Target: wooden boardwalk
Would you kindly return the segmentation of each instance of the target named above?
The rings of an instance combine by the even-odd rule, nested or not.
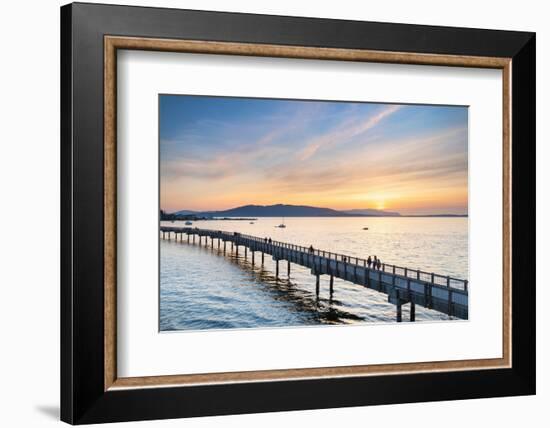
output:
[[[410,304],[410,320],[415,321],[415,304],[461,319],[468,319],[468,281],[464,280],[394,265],[382,264],[381,269],[369,268],[367,260],[317,249],[311,252],[310,248],[277,241],[268,242],[263,238],[232,232],[203,229],[191,227],[177,227],[161,226],[160,231],[162,238],[183,240],[184,234],[187,242],[201,244],[204,236],[204,246],[209,244],[213,249],[215,241],[218,248],[225,250],[228,242],[238,255],[239,247],[243,247],[245,258],[250,251],[252,264],[255,264],[255,252],[261,252],[261,263],[263,264],[265,254],[271,255],[276,265],[276,277],[279,277],[279,261],[287,261],[287,272],[289,276],[292,263],[309,268],[316,279],[316,293],[319,297],[321,275],[329,275],[329,290],[331,297],[334,292],[334,277],[338,278],[387,294],[389,302],[396,305],[396,319],[399,323],[402,319],[402,304]]]

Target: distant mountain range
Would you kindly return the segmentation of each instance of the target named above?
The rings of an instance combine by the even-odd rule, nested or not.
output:
[[[247,205],[227,210],[206,212],[200,213],[205,216],[222,217],[340,217],[351,216],[349,214],[331,209],[307,206],[276,204],[267,206],[257,205]]]
[[[246,205],[226,210],[214,211],[200,211],[182,210],[172,213],[177,216],[219,217],[358,217],[398,217],[402,214],[395,212],[372,209],[361,209],[343,210],[341,211],[327,208],[299,205],[276,204],[267,206],[259,205]],[[463,215],[445,214],[436,214],[432,215],[414,215],[420,217],[464,217]]]
[[[178,211],[171,214],[183,216],[184,215],[194,215],[199,214],[201,213],[197,211],[187,210],[182,210]]]

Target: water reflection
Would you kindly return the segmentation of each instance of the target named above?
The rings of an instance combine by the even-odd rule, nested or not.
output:
[[[292,271],[296,266],[291,263],[291,276],[285,278],[286,270],[286,261],[279,262],[285,265],[284,273],[277,278],[275,273],[265,268],[265,264],[258,263],[259,259],[257,256],[253,265],[250,251],[246,258],[242,251],[237,255],[235,251],[227,251],[206,245],[197,245],[201,251],[223,258],[228,262],[249,273],[254,280],[242,285],[258,287],[260,282],[260,290],[264,291],[271,298],[277,301],[290,303],[294,306],[293,310],[298,313],[309,312],[321,324],[341,324],[347,321],[358,321],[362,318],[350,312],[339,309],[337,305],[344,305],[339,300],[334,298],[334,294],[328,298],[321,297],[310,291],[300,288],[299,283],[292,282]],[[313,274],[310,280],[315,281]]]

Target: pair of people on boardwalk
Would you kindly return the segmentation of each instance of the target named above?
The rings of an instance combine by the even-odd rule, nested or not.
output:
[[[367,262],[368,267],[370,268],[372,263],[373,270],[374,269],[380,270],[382,264],[379,258],[378,259],[376,255],[374,255],[374,259],[371,259],[371,256],[368,257]]]

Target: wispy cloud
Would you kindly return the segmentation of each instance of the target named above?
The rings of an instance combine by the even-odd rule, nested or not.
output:
[[[310,158],[321,149],[339,144],[343,144],[351,139],[368,131],[376,126],[387,117],[398,111],[402,107],[398,105],[389,105],[384,107],[376,113],[365,118],[355,119],[351,119],[342,124],[327,135],[323,135],[314,139],[307,144],[305,148],[300,151],[297,157],[303,161]]]

